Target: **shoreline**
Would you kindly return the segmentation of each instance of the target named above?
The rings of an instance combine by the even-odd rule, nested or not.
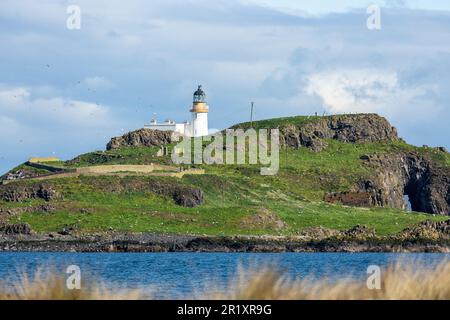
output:
[[[416,239],[403,240],[382,238],[366,239],[337,239],[333,238],[317,240],[306,240],[281,237],[225,237],[180,235],[146,234],[132,235],[126,234],[107,236],[85,236],[81,237],[67,236],[41,236],[37,235],[29,236],[0,236],[0,252],[74,252],[85,253],[104,252],[114,253],[133,252],[137,253],[154,252],[206,252],[229,253],[272,253],[295,252],[307,252],[378,253],[450,253],[450,241],[446,240]]]

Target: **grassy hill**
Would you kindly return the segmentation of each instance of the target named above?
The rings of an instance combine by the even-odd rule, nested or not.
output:
[[[0,200],[0,219],[10,224],[27,223],[38,233],[60,232],[66,229],[75,234],[98,233],[113,231],[124,232],[146,232],[209,235],[297,235],[304,229],[320,226],[333,229],[344,230],[359,224],[374,228],[379,235],[393,234],[425,220],[443,221],[448,216],[434,215],[384,207],[354,207],[324,202],[324,197],[327,193],[351,190],[359,181],[373,177],[375,169],[364,162],[361,156],[376,154],[398,154],[406,152],[415,152],[433,161],[443,167],[450,167],[450,155],[431,148],[420,148],[409,145],[401,140],[358,143],[350,143],[324,137],[327,147],[319,153],[307,148],[293,148],[286,145],[280,151],[280,170],[276,176],[260,176],[259,166],[243,165],[196,165],[206,170],[205,175],[187,175],[180,179],[171,177],[126,175],[82,176],[36,181],[29,179],[19,180],[1,187],[14,193],[44,184],[49,190],[54,190],[59,196],[47,201],[38,197],[17,201]],[[109,164],[171,164],[170,156],[156,157],[159,147],[133,146],[86,154],[69,161],[51,164],[66,169]],[[150,186],[183,186],[202,190],[204,199],[201,205],[194,207],[185,207],[178,204],[167,193],[155,192]],[[301,127],[309,123],[320,121],[323,117],[293,117],[254,122],[253,128],[281,128],[285,126]],[[15,172],[20,170],[38,175],[51,174],[43,170],[24,164],[10,171]],[[250,123],[236,125],[235,128],[248,128]]]

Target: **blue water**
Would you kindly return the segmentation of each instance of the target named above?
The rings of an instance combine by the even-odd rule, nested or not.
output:
[[[326,277],[331,281],[349,277],[363,279],[367,277],[366,271],[369,265],[376,265],[383,267],[396,262],[416,262],[431,268],[443,260],[450,258],[450,254],[411,254],[365,253],[348,254],[342,253],[283,253],[271,254],[221,253],[39,253],[0,253],[0,277],[3,283],[13,283],[17,278],[19,273],[25,271],[32,275],[39,267],[43,270],[49,268],[66,276],[65,271],[69,265],[79,265],[84,281],[96,281],[108,287],[114,288],[131,289],[139,288],[151,293],[154,298],[192,298],[192,292],[201,293],[204,288],[211,285],[219,291],[235,277],[240,267],[246,270],[256,270],[263,266],[268,266],[287,273],[293,278],[309,276],[316,278]]]

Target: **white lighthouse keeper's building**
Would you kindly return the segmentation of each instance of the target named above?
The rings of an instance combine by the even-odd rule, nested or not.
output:
[[[206,95],[202,89],[202,85],[199,85],[197,90],[194,92],[192,109],[191,107],[190,111],[192,115],[192,123],[187,122],[181,123],[176,123],[175,121],[169,120],[161,124],[156,121],[156,119],[152,119],[150,124],[144,125],[144,128],[148,129],[164,131],[173,131],[189,137],[196,137],[207,136],[209,131],[208,126],[208,116],[209,108],[206,102]]]

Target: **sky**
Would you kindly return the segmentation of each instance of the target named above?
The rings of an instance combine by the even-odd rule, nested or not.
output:
[[[305,16],[312,15],[318,16],[333,13],[345,13],[355,9],[367,8],[369,5],[376,4],[385,8],[403,8],[427,10],[450,10],[450,2],[446,0],[363,0],[321,0],[317,1],[307,0],[249,0],[250,3],[257,4],[284,11],[288,14],[293,14]]]
[[[155,115],[160,122],[169,118],[178,121],[190,120],[189,108],[196,86],[201,83],[208,96],[210,128],[221,129],[250,118],[250,101],[255,101],[255,119],[295,115],[330,114],[374,112],[386,117],[398,130],[401,137],[411,144],[450,147],[450,2],[441,0],[334,1],[330,0],[130,0],[126,1],[114,0],[1,0],[0,13],[0,174],[34,156],[55,156],[68,160],[79,154],[103,149],[110,138],[141,127]],[[366,22],[369,17],[367,9],[372,3],[380,6],[381,30],[368,30]],[[69,5],[77,5],[81,10],[81,29],[72,30],[66,27]]]

